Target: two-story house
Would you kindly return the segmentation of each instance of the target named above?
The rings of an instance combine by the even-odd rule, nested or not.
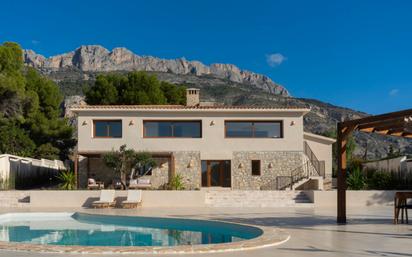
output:
[[[181,174],[187,189],[199,189],[203,187],[226,187],[243,190],[278,189],[291,185],[291,175],[295,176],[294,183],[312,177],[331,177],[332,169],[332,147],[333,139],[304,132],[303,117],[310,110],[303,108],[289,108],[222,106],[205,105],[199,102],[199,89],[187,89],[187,105],[94,105],[78,106],[72,109],[78,119],[78,142],[76,167],[80,186],[85,187],[88,178],[93,177],[103,181],[108,185],[116,174],[104,165],[101,155],[125,144],[130,148],[140,151],[150,152],[159,164],[149,174],[153,188],[161,188],[175,174]]]

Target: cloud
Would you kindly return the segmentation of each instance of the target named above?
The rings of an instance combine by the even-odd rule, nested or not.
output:
[[[267,54],[266,56],[266,60],[269,66],[274,67],[278,66],[284,62],[287,58],[281,54],[279,53],[274,53],[272,54]]]
[[[389,94],[390,96],[394,96],[398,95],[399,91],[399,89],[394,89],[390,90]]]
[[[40,43],[40,41],[36,40],[32,39],[34,40],[31,40],[31,43],[34,45],[36,45]]]

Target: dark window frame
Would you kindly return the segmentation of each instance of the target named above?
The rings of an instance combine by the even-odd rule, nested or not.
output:
[[[261,176],[261,169],[262,171],[261,167],[262,169],[261,164],[261,160],[251,160],[251,175],[254,176]],[[258,162],[256,163],[258,163],[258,168],[257,172],[255,169],[254,171],[255,166],[254,163]]]
[[[112,119],[108,120],[100,119],[96,119],[98,120],[93,120],[93,138],[111,138],[116,139],[123,138],[123,123],[121,119]],[[110,126],[106,126],[106,132],[107,136],[97,136],[96,133],[96,123],[99,122],[119,122],[121,126],[121,136],[119,137],[110,136]]]
[[[231,138],[246,139],[250,138],[257,139],[283,139],[284,137],[284,128],[283,124],[284,124],[283,120],[225,120],[224,135],[225,138]],[[256,137],[255,134],[255,128],[254,124],[257,123],[276,123],[280,124],[280,136],[278,137]],[[246,123],[244,122],[248,122],[252,123],[252,136],[250,137],[228,136],[227,131],[227,123]]]
[[[202,124],[202,120],[143,120],[143,138],[165,138],[180,139],[184,138],[199,139],[203,137],[203,131]],[[192,123],[194,122],[199,123],[200,127],[199,125],[200,132],[199,130],[199,137],[181,137],[173,136],[174,134],[174,123]],[[172,123],[171,130],[171,132],[172,136],[146,136],[146,130],[145,123],[149,123],[151,122],[167,122]]]

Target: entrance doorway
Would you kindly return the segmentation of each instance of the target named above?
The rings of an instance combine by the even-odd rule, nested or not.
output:
[[[205,160],[201,162],[202,174],[202,187],[231,187],[231,164],[230,160]]]

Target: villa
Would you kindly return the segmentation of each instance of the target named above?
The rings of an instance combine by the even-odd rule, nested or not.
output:
[[[108,184],[116,175],[112,170],[104,165],[101,155],[125,144],[130,148],[151,153],[158,164],[147,176],[150,180],[152,188],[162,188],[174,174],[181,174],[187,189],[197,189],[213,187],[220,187],[238,190],[276,190],[288,187],[295,189],[322,189],[324,184],[330,182],[332,171],[332,145],[336,140],[326,137],[304,132],[303,118],[311,109],[301,108],[247,107],[237,106],[219,106],[200,102],[200,89],[189,88],[187,92],[187,105],[79,105],[71,110],[77,115],[78,133],[78,146],[76,157],[75,171],[78,175],[78,181],[81,188],[86,187],[88,178],[93,177]]]

